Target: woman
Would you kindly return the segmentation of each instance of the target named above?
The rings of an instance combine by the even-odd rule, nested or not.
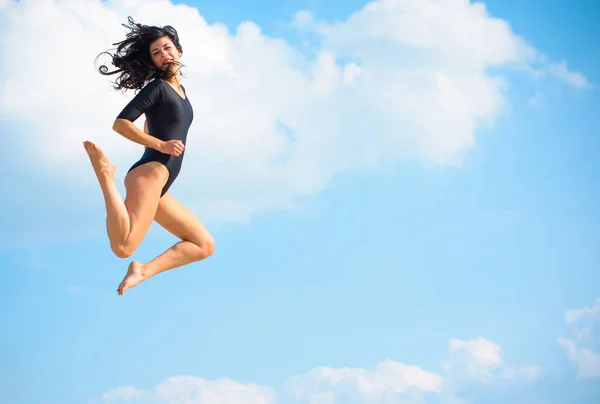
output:
[[[214,240],[207,230],[197,218],[168,192],[179,173],[182,164],[188,131],[193,119],[193,111],[185,90],[180,83],[179,62],[182,52],[177,31],[171,26],[160,27],[137,24],[129,17],[129,25],[122,24],[130,30],[123,41],[119,42],[115,55],[111,55],[113,64],[117,69],[111,72],[104,65],[99,68],[100,73],[107,75],[119,73],[115,88],[123,90],[132,89],[139,91],[120,113],[114,122],[113,130],[132,141],[145,146],[145,151],[140,160],[132,166],[125,177],[126,197],[124,202],[114,181],[115,167],[98,147],[90,141],[83,142],[100,185],[105,201],[107,216],[107,232],[112,251],[120,258],[130,257],[138,247],[154,220],[181,240],[152,261],[144,264],[134,260],[129,266],[126,274],[116,292],[122,296],[126,290],[161,272],[207,258],[214,253]],[[145,113],[144,131],[139,130],[132,122]]]

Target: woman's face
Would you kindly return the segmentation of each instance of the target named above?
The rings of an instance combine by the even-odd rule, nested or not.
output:
[[[167,35],[151,43],[149,49],[151,58],[156,67],[164,70],[169,66],[177,66],[181,54]]]

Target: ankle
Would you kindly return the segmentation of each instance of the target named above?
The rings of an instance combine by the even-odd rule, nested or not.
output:
[[[150,263],[143,264],[145,263],[140,263],[140,272],[143,278],[147,278],[151,276],[152,267],[148,264]]]

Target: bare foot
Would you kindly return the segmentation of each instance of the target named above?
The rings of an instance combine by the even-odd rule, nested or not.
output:
[[[118,294],[122,296],[126,290],[135,286],[145,280],[143,264],[137,261],[133,261],[129,266],[126,274],[122,281],[117,290]]]
[[[84,141],[83,144],[86,151],[87,152],[94,170],[100,181],[101,175],[110,178],[114,178],[115,171],[115,167],[108,159],[100,148],[90,141]]]

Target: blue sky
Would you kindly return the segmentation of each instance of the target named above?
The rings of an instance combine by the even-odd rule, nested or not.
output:
[[[208,161],[193,163],[172,191],[206,223],[216,239],[216,254],[205,261],[161,274],[119,297],[115,291],[129,263],[111,255],[104,231],[101,195],[82,156],[69,154],[79,143],[82,126],[59,112],[51,118],[32,98],[8,98],[14,83],[70,106],[45,76],[47,87],[34,87],[34,76],[20,76],[5,66],[1,69],[2,138],[16,148],[0,163],[7,174],[0,204],[3,246],[0,250],[0,318],[4,327],[0,352],[0,401],[10,403],[161,403],[194,398],[177,378],[170,388],[172,401],[161,401],[152,389],[173,376],[194,376],[191,385],[203,387],[224,403],[227,387],[209,382],[227,378],[241,385],[256,384],[276,395],[279,402],[328,403],[395,403],[361,392],[358,381],[394,390],[406,382],[421,390],[439,375],[446,381],[441,393],[424,393],[425,402],[446,403],[594,403],[600,400],[600,281],[598,151],[600,59],[600,29],[593,24],[600,11],[592,2],[519,2],[485,1],[489,14],[508,23],[513,33],[547,57],[542,67],[565,61],[570,72],[580,72],[588,86],[546,75],[540,79],[521,70],[495,66],[488,71],[502,75],[508,86],[501,92],[504,104],[482,109],[481,120],[493,119],[489,126],[476,121],[472,144],[463,120],[453,121],[453,112],[420,102],[419,89],[389,80],[390,91],[397,95],[409,88],[426,115],[398,110],[398,117],[355,107],[351,97],[378,98],[379,85],[359,92],[324,95],[315,107],[293,102],[294,96],[311,97],[298,85],[283,102],[290,110],[278,110],[279,115],[298,123],[321,107],[346,122],[315,115],[297,134],[314,148],[297,152],[295,165],[279,177],[244,177],[270,138],[244,143],[244,134],[217,133],[216,137],[197,129],[192,147],[210,149],[213,159],[199,151],[187,158]],[[266,1],[259,7],[236,0],[176,2],[197,8],[208,24],[224,23],[232,35],[242,21],[254,21],[265,36],[281,38],[311,62],[321,42],[290,24],[297,10],[308,10],[322,23],[342,22],[362,9],[365,2]],[[200,80],[190,61],[201,52],[190,38],[189,90],[197,102],[195,126],[209,130],[210,100],[224,93],[223,116],[244,119],[242,94],[225,87],[221,93],[222,75]],[[79,42],[51,49],[16,36],[35,15],[20,12],[16,3],[0,0],[0,21],[17,21],[1,29],[5,51],[24,50],[23,62],[57,53],[71,55],[76,68],[91,70],[75,53]],[[74,11],[63,5],[54,12],[64,20],[45,32],[56,42],[82,13],[97,16],[98,26],[116,33],[127,12],[116,2],[88,2]],[[125,102],[107,91],[104,78],[90,72],[101,107],[81,109],[106,128],[94,136],[109,144],[111,118]],[[321,44],[352,60],[353,50],[367,55],[364,70],[376,64],[375,48],[388,46],[383,39],[366,52],[361,41],[341,41],[342,31]],[[133,258],[148,261],[177,240],[155,226]],[[468,61],[449,68],[435,57],[462,57],[461,46],[428,55],[447,72],[475,74]],[[115,36],[92,38],[92,30],[83,32],[92,56],[109,47]],[[388,360],[422,369],[427,375],[415,376],[415,370],[375,370],[378,363]],[[249,52],[231,56],[232,63],[244,78],[266,77],[241,67]],[[121,176],[140,150],[126,149],[116,158]],[[102,395],[124,386],[144,397],[111,399]],[[346,383],[334,384],[313,368],[329,367]],[[234,403],[275,403],[257,399],[251,388]],[[150,20],[171,5],[164,3],[140,14]],[[484,50],[500,48],[491,36],[476,39]],[[366,114],[351,134],[353,116],[339,106]],[[43,129],[64,131],[50,144]],[[302,388],[305,394],[292,401],[289,387]],[[396,397],[417,404],[419,398],[399,392]],[[459,127],[426,126],[439,119]],[[353,145],[366,150],[364,154],[341,150]],[[100,13],[91,6],[117,10],[114,15]],[[489,94],[467,86],[464,94]],[[361,376],[339,376],[344,367]],[[270,60],[257,45],[257,60]],[[20,2],[34,8],[42,3],[31,0]],[[469,117],[480,113],[474,100]],[[236,209],[220,210],[226,200]],[[384,163],[370,168],[371,158]],[[209,52],[209,41],[197,42]],[[233,159],[243,156],[238,170]],[[64,153],[52,161],[48,154]]]

